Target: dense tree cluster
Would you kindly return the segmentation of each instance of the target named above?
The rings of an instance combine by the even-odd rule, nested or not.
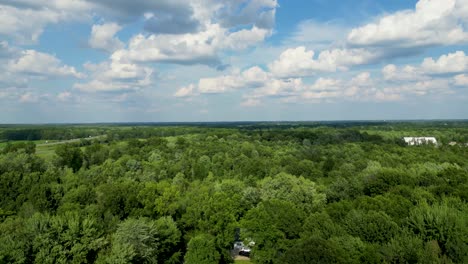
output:
[[[255,242],[250,258],[256,263],[468,263],[468,148],[463,145],[405,146],[399,140],[402,135],[419,136],[438,136],[441,142],[468,142],[468,123],[388,124],[305,125],[244,124],[197,126],[80,126],[35,128],[25,127],[6,127],[0,132],[12,139],[24,140],[25,135],[37,130],[41,136],[52,131],[66,135],[55,139],[107,135],[103,138],[67,144],[58,144],[53,158],[41,158],[33,143],[7,143],[0,151],[0,263],[232,263],[231,250],[238,230],[245,243]]]

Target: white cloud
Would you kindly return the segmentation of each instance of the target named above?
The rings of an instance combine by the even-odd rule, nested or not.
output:
[[[191,84],[185,87],[180,88],[174,95],[176,97],[182,98],[189,97],[193,96],[195,92],[195,85]]]
[[[115,37],[115,34],[121,30],[121,26],[116,23],[108,23],[104,24],[98,25],[93,25],[91,35],[89,41],[90,47],[110,52],[120,49],[124,47],[124,45],[119,39]]]
[[[0,59],[9,58],[10,58],[18,53],[18,50],[15,48],[10,46],[8,42],[4,41],[0,41]]]
[[[143,80],[149,78],[153,73],[153,68],[141,66],[137,64],[123,63],[116,61],[111,61],[109,62],[104,62],[99,64],[95,64],[89,63],[84,64],[85,69],[89,71],[94,79],[110,80],[125,81],[130,82],[136,80]]]
[[[257,99],[252,98],[248,98],[240,104],[242,105],[240,106],[249,107],[253,107],[257,106],[261,104],[261,101]]]
[[[57,98],[59,101],[66,102],[71,100],[73,96],[72,93],[71,93],[67,91],[63,92],[62,92],[57,95]]]
[[[273,78],[266,81],[263,85],[253,89],[254,90],[247,96],[251,98],[274,97],[278,97],[280,98],[293,96],[297,94],[301,91],[305,89],[302,79],[298,78],[282,79],[277,79]]]
[[[76,20],[82,20],[91,16],[87,13],[89,5],[84,2],[79,0],[45,1],[41,0],[35,1],[26,0],[12,1],[7,0],[0,3],[0,34],[13,37],[17,41],[21,43],[28,44],[37,42],[45,27],[50,24],[55,24],[61,22]]]
[[[190,6],[192,14],[189,18],[197,23],[196,30],[176,30],[167,32],[163,30],[147,35],[140,34],[133,37],[128,44],[128,48],[118,50],[112,55],[112,59],[127,62],[155,62],[185,64],[202,64],[217,66],[221,64],[220,57],[224,51],[242,50],[262,42],[272,34],[277,0],[240,0],[236,1],[226,0],[221,1],[209,0],[191,0],[183,6]],[[158,20],[158,13],[156,12],[151,16],[145,16],[152,20]],[[181,21],[183,25],[188,21]],[[178,13],[174,11],[173,15]]]
[[[144,36],[140,34],[132,38],[128,45],[128,49],[122,49],[115,52],[112,56],[113,60],[137,62],[162,62],[186,64],[210,64],[214,65],[219,64],[219,53],[224,50],[237,50],[246,48],[262,41],[271,33],[268,30],[255,27],[238,31],[231,32],[227,29],[223,28],[218,24],[211,24],[206,26],[205,30],[201,32],[172,35],[164,34]]]
[[[217,25],[224,29],[230,29],[231,46],[235,45],[237,41],[243,40],[249,42],[261,38],[261,34],[269,33],[273,29],[277,0],[243,0],[239,1],[223,0],[160,0],[156,1],[138,0],[130,1],[122,0],[4,0],[0,4],[0,34],[11,36],[24,43],[35,43],[47,25],[76,20],[90,20],[94,17],[106,18],[124,23],[144,18],[145,29],[157,35],[173,35],[204,32],[213,25]],[[116,42],[112,41],[103,46],[115,48]],[[232,28],[251,28],[252,29],[233,32]],[[98,39],[95,44],[102,49],[102,41]]]
[[[467,10],[468,2],[465,0],[420,0],[416,5],[415,10],[410,10],[400,11],[393,14],[384,16],[374,23],[369,24],[352,30],[348,36],[348,41],[351,45],[399,48],[418,48],[439,45],[445,45],[462,44],[468,42],[468,32],[465,31],[468,14]]]
[[[269,96],[283,96],[293,90],[298,89],[302,84],[301,79],[277,79],[270,73],[265,71],[259,67],[255,66],[241,72],[235,69],[230,75],[208,78],[201,78],[196,86],[192,84],[192,85],[179,89],[177,93],[179,95],[183,95],[191,93],[195,95],[206,94],[215,94],[229,92],[236,90],[250,90],[255,92],[254,96],[258,97]]]
[[[466,74],[459,74],[461,75],[456,75],[454,78],[454,84],[458,86],[463,86],[468,87],[468,75]]]
[[[70,66],[64,65],[59,59],[52,55],[40,52],[33,50],[26,50],[21,53],[20,57],[10,60],[8,67],[12,72],[23,74],[36,76],[51,77],[69,77],[82,78],[85,76],[81,73],[77,72],[75,68]]]
[[[359,86],[363,87],[368,86],[372,86],[374,83],[369,72],[363,72],[352,78],[350,84]]]
[[[419,68],[412,66],[408,65],[400,68],[393,64],[389,64],[382,69],[382,73],[385,80],[390,81],[416,81],[425,80],[429,78],[429,77],[425,75],[421,72]]]
[[[463,51],[459,51],[446,55],[442,55],[437,61],[432,58],[425,58],[421,66],[422,70],[427,73],[435,74],[452,73],[459,73],[463,72],[468,71],[468,58]]]
[[[19,41],[23,43],[32,42],[36,42],[41,34],[45,25],[49,23],[55,23],[60,20],[59,15],[52,11],[48,10],[41,11],[29,10],[23,10],[12,7],[0,5],[0,34],[13,36]]]
[[[425,81],[429,80],[431,75],[450,74],[454,74],[468,71],[468,58],[463,51],[458,51],[456,52],[441,56],[437,59],[429,58],[425,58],[421,64],[416,66],[408,65],[399,67],[393,64],[389,64],[382,69],[382,73],[385,80],[392,81]]]
[[[370,72],[362,72],[349,79],[340,79],[320,77],[310,84],[306,83],[300,78],[279,78],[274,74],[265,71],[258,67],[253,67],[243,71],[233,71],[232,74],[210,78],[201,78],[197,86],[191,85],[180,89],[176,94],[180,97],[217,93],[224,93],[239,90],[243,95],[244,100],[240,105],[245,106],[256,106],[265,98],[278,99],[282,102],[292,103],[328,101],[372,101],[376,102],[395,101],[410,99],[416,96],[424,96],[450,94],[454,92],[451,88],[451,83],[455,82],[448,78],[432,78],[426,75],[424,79],[414,78],[410,69],[400,70],[395,65],[389,65],[383,69],[384,78],[373,78]],[[395,73],[406,70],[407,75],[395,82]],[[467,81],[466,76],[457,77],[459,85]]]
[[[432,79],[428,80],[415,82],[410,82],[397,86],[390,86],[385,89],[391,91],[395,93],[402,94],[406,94],[410,98],[414,95],[422,96],[430,94],[445,94],[452,93],[451,87],[449,79]]]
[[[126,91],[137,90],[148,86],[152,84],[152,79],[153,71],[150,67],[145,67],[135,64],[125,63],[121,63],[117,61],[112,61],[108,62],[104,62],[99,64],[94,64],[88,63],[84,65],[85,69],[89,72],[91,79],[86,83],[75,83],[74,88],[84,92],[109,92]]]
[[[305,102],[312,101],[316,102],[326,100],[330,101],[331,100],[335,101],[339,100],[352,101],[393,101],[402,99],[400,95],[392,91],[386,90],[382,88],[383,84],[372,78],[371,74],[368,72],[362,72],[348,80],[344,80],[327,78],[320,78],[316,80],[314,84],[304,86],[305,88],[296,95],[296,101],[301,101]]]
[[[250,29],[245,29],[231,33],[225,32],[220,38],[220,49],[242,50],[254,45],[262,42],[272,34],[270,29],[259,28],[255,26]]]
[[[213,44],[217,36],[223,30],[218,26],[213,24],[207,31],[195,34],[165,35],[151,35],[147,37],[140,34],[132,38],[128,45],[128,49],[117,50],[112,56],[112,59],[117,61],[144,62],[169,62],[190,63],[211,61],[216,60],[216,51]]]
[[[132,90],[137,88],[135,85],[124,83],[107,82],[99,80],[93,80],[87,83],[78,83],[74,85],[74,88],[84,92],[118,92]]]
[[[335,49],[322,51],[315,59],[315,54],[313,50],[308,50],[304,46],[288,49],[283,52],[278,59],[269,65],[270,71],[277,76],[282,77],[297,77],[312,76],[319,72],[335,72],[338,70],[347,70],[349,66],[350,66],[368,63],[374,59],[376,55],[362,49]]]
[[[341,81],[339,80],[334,79],[330,78],[324,78],[320,77],[320,78],[316,80],[314,84],[310,86],[309,90],[326,91],[331,91],[340,89],[342,85]]]
[[[237,89],[248,88],[255,88],[263,86],[272,79],[271,74],[256,66],[246,70],[242,72],[234,72],[234,74],[211,78],[203,78],[199,80],[198,87],[198,91],[203,94],[217,93],[221,93]]]
[[[39,96],[36,95],[30,92],[28,92],[20,96],[19,101],[19,102],[24,103],[35,103],[39,101]]]
[[[231,90],[234,89],[242,88],[242,83],[238,82],[241,78],[238,76],[234,76],[228,75],[230,76],[224,76],[212,78],[201,78],[198,84],[198,90],[200,93],[207,94],[223,93]]]

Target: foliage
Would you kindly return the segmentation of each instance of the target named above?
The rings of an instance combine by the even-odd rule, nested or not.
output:
[[[435,122],[343,122],[174,124],[170,126],[158,124],[59,125],[53,126],[3,125],[0,131],[0,263],[233,263],[230,251],[238,238],[251,247],[250,263],[468,263],[468,146],[468,122],[461,121]],[[435,136],[441,144],[437,146],[404,146],[401,136]],[[446,143],[453,141],[460,143],[452,147]],[[53,144],[43,144],[44,140],[54,140]]]
[[[187,254],[185,256],[185,262],[183,263],[190,264],[217,264],[220,260],[220,256],[216,249],[214,237],[207,235],[199,235],[192,238],[188,244]]]

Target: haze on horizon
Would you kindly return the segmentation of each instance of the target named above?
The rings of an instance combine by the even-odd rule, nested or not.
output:
[[[0,0],[0,123],[147,122],[285,120],[386,120],[427,119],[468,119],[468,0],[300,0],[294,1],[272,0],[136,0],[132,1],[84,0]]]

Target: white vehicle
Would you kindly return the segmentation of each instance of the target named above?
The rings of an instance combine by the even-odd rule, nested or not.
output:
[[[239,255],[244,256],[250,256],[251,249],[248,247],[244,246],[239,252]]]
[[[247,246],[245,246],[243,242],[239,241],[238,241],[234,243],[234,250],[238,252],[239,255],[245,256],[249,256],[251,251],[251,248]],[[249,245],[251,244],[250,242]]]
[[[244,246],[243,242],[237,241],[239,242],[235,242],[234,245],[234,249],[237,250],[241,250]]]

